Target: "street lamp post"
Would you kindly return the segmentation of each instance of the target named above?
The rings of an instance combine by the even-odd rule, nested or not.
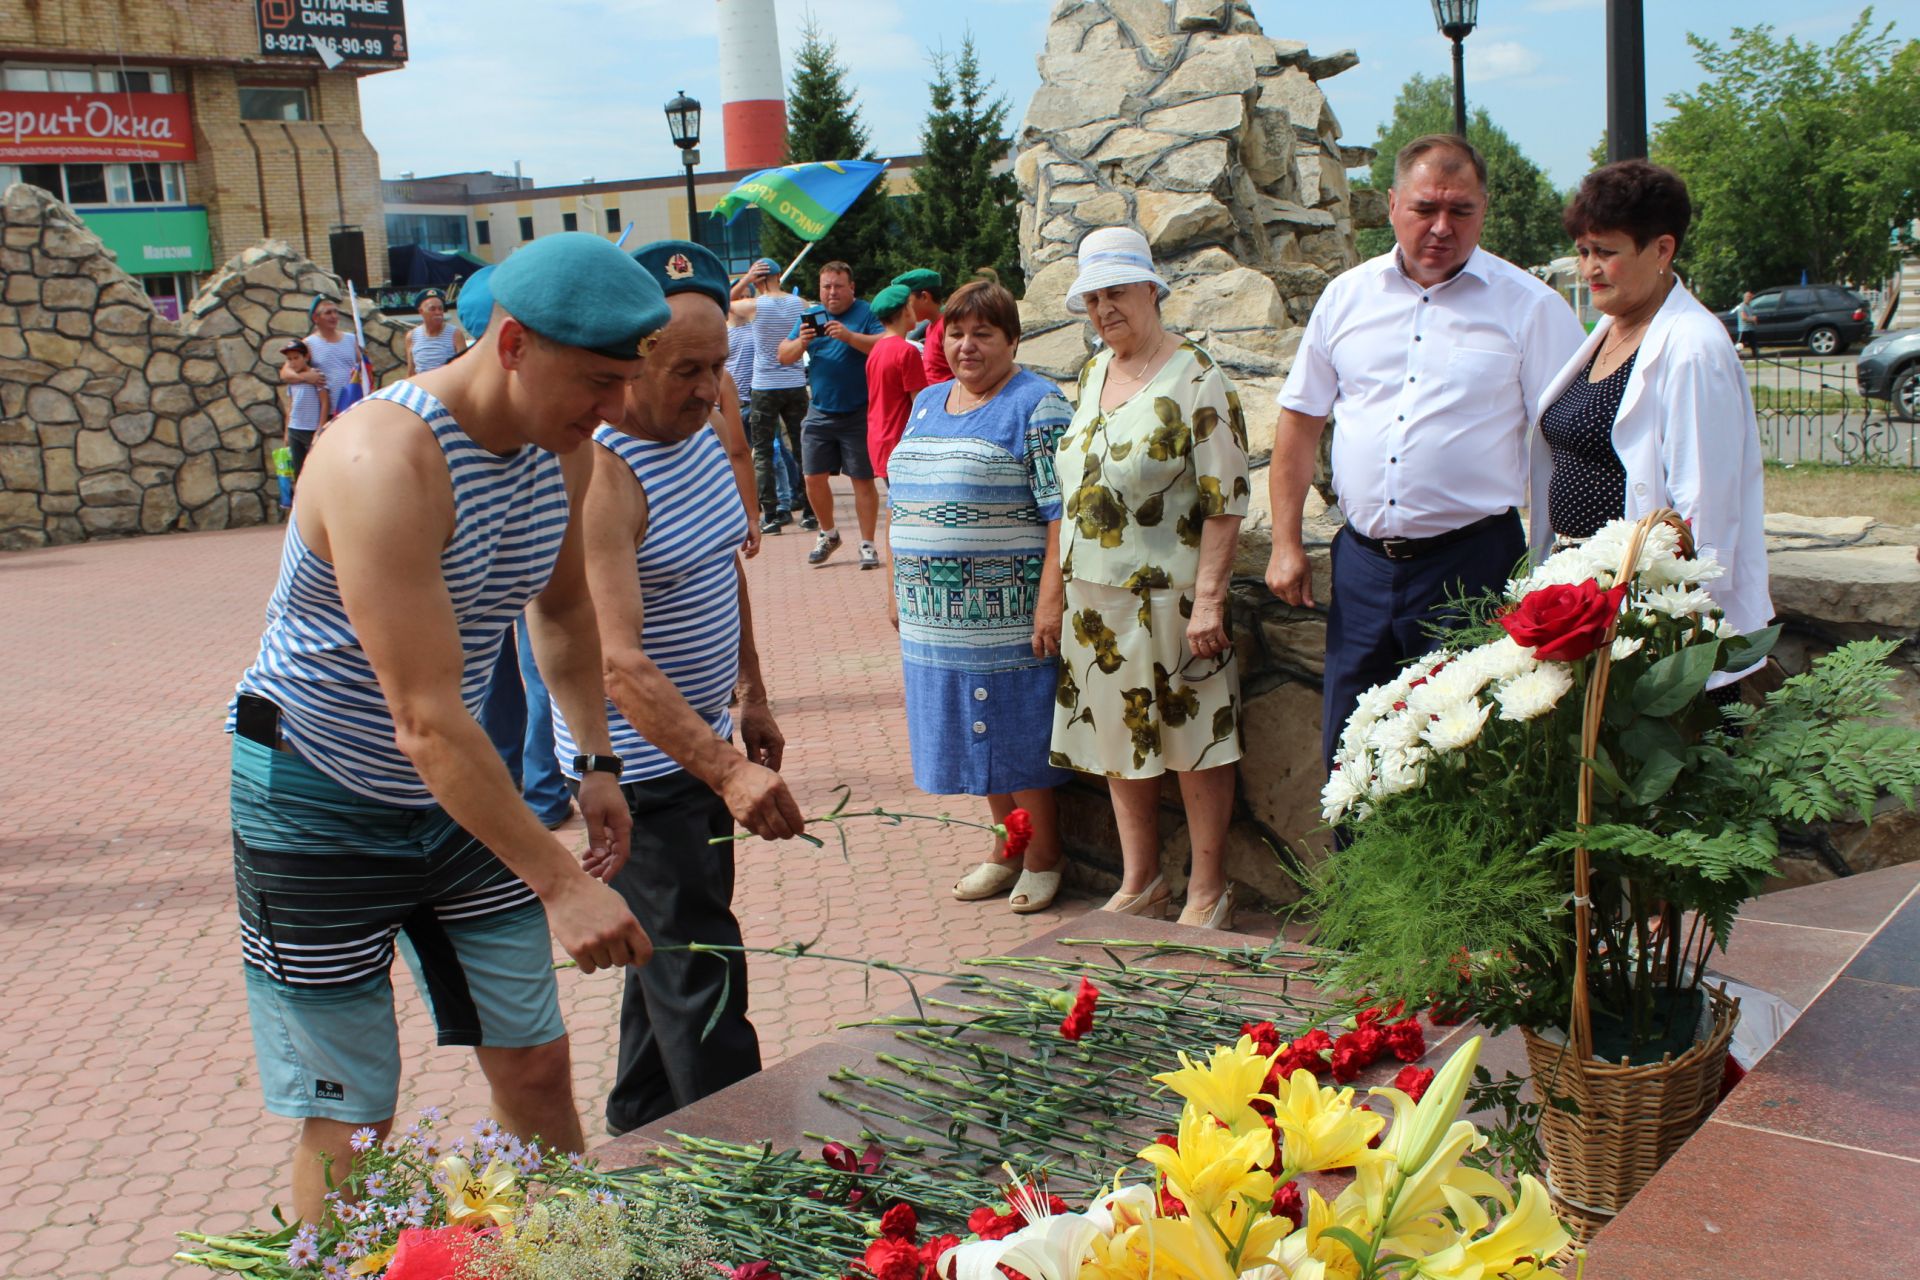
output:
[[[1607,79],[1607,158],[1610,163],[1628,159],[1645,159],[1648,153],[1644,42],[1644,18],[1641,0],[1608,0],[1606,9]]]
[[[1452,42],[1454,109],[1454,132],[1463,139],[1468,133],[1464,86],[1463,41],[1477,24],[1478,0],[1431,0],[1435,21],[1440,33]]]
[[[700,242],[694,172],[699,162],[698,146],[700,139],[701,104],[680,90],[665,106],[671,136],[675,145],[681,149],[685,169],[688,218],[688,238],[696,243]]]

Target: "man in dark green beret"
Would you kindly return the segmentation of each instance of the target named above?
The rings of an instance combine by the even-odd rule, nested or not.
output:
[[[380,391],[334,421],[315,441],[257,659],[241,677],[230,715],[235,873],[249,1009],[267,1109],[303,1120],[291,1170],[295,1214],[319,1222],[327,1188],[352,1172],[355,1129],[386,1133],[397,1105],[401,1065],[389,971],[399,936],[446,1044],[474,1045],[491,1087],[491,1113],[515,1135],[576,1151],[584,1146],[552,967],[550,931],[584,972],[646,963],[652,944],[609,881],[627,859],[630,821],[608,732],[598,636],[578,520],[593,459],[581,447],[603,419],[619,416],[644,343],[670,316],[661,288],[645,270],[598,236],[552,235],[521,248],[492,274],[492,321],[470,355]],[[525,608],[540,668],[575,734],[589,847],[579,859],[530,810],[475,717],[506,632]]]
[[[951,380],[953,375],[945,357],[943,347],[944,323],[940,312],[947,292],[942,275],[930,269],[920,268],[904,272],[894,278],[892,283],[906,288],[909,293],[909,308],[915,324],[926,324],[922,338],[924,374],[928,385]]]
[[[747,584],[739,556],[750,530],[755,503],[738,495],[726,450],[709,426],[715,408],[736,396],[726,375],[728,282],[718,257],[689,241],[659,241],[633,255],[661,284],[673,314],[627,393],[623,415],[594,433],[594,475],[585,508],[587,569],[598,613],[614,752],[624,761],[620,784],[633,822],[632,857],[612,881],[653,939],[676,945],[704,943],[718,954],[665,951],[643,969],[629,970],[621,1010],[617,1072],[606,1106],[607,1128],[616,1135],[639,1127],[760,1070],[759,1041],[747,1014],[748,989],[740,926],[732,912],[735,820],[763,838],[786,839],[804,829],[802,813],[779,774],[785,741],[771,712],[753,635]],[[571,754],[566,723],[560,725],[562,761]]]

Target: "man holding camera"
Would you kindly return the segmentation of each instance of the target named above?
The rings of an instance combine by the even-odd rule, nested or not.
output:
[[[748,423],[756,478],[763,534],[777,535],[794,514],[780,510],[776,472],[775,442],[784,424],[790,458],[798,459],[801,452],[801,425],[808,411],[807,370],[776,358],[776,349],[806,308],[804,301],[785,289],[774,261],[762,257],[730,291],[731,314],[751,324],[754,346]],[[810,530],[819,527],[805,493],[796,491],[794,498],[801,526]]]
[[[860,538],[860,567],[864,570],[881,567],[874,539],[878,516],[878,493],[867,443],[867,355],[886,332],[866,303],[855,295],[852,268],[843,261],[825,263],[819,273],[820,306],[806,309],[777,348],[781,365],[797,365],[805,356],[812,403],[802,424],[802,467],[809,500],[821,529],[807,560],[818,567],[840,547],[842,537],[835,527],[834,503],[829,476],[843,473],[852,480]]]

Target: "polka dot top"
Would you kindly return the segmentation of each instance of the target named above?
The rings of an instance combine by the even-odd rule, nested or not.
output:
[[[1590,381],[1592,360],[1542,416],[1542,430],[1551,452],[1552,472],[1548,496],[1548,514],[1552,532],[1561,539],[1592,537],[1604,523],[1624,516],[1626,471],[1614,448],[1611,433],[1637,351],[1614,372],[1598,383]]]

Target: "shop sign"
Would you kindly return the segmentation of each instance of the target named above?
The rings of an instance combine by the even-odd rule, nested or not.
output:
[[[186,162],[195,159],[189,99],[184,93],[73,93],[0,91],[0,163]]]
[[[133,275],[207,272],[213,268],[206,211],[194,208],[110,210],[90,209],[79,211],[79,216],[107,247],[116,253],[120,268]]]
[[[403,0],[255,0],[262,55],[309,58],[316,56],[323,47],[338,59],[389,62],[406,62],[407,52]]]

